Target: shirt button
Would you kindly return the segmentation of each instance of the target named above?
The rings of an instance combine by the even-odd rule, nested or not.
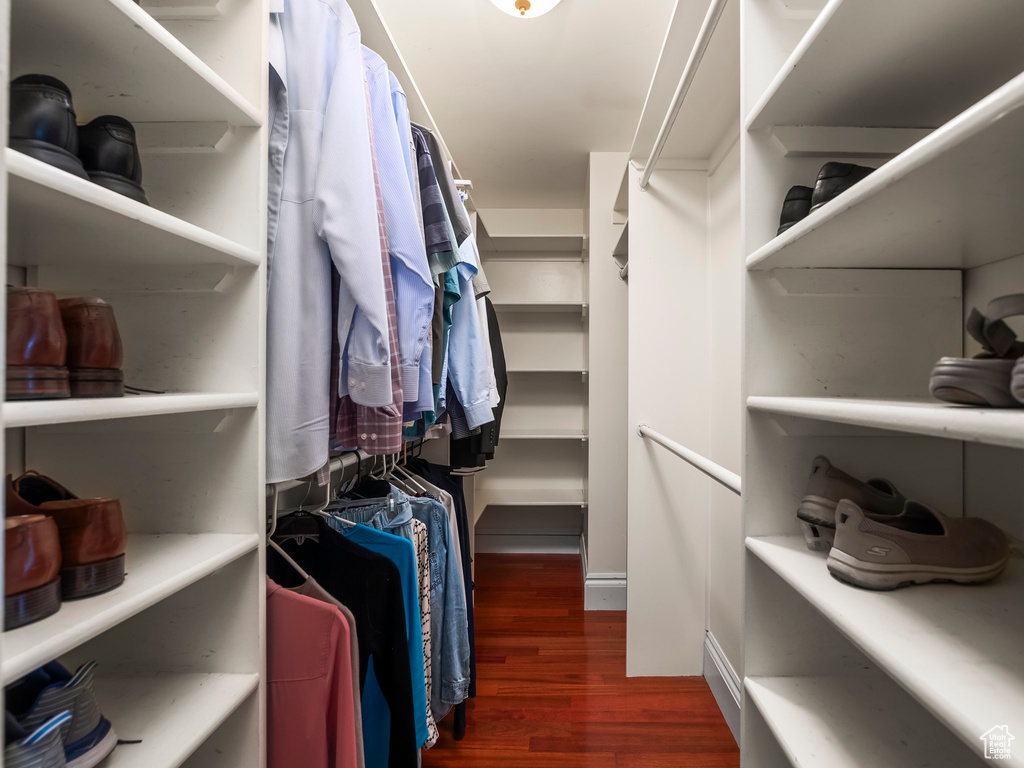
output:
[[[362,433],[360,437],[364,440],[367,439],[367,435],[366,433]]]
[[[350,378],[349,380],[349,384],[350,386],[354,386],[356,385],[356,381],[354,378]]]
[[[366,389],[366,382],[362,382],[361,385],[361,389],[364,390]]]
[[[376,440],[377,439],[377,435],[376,433],[372,433],[370,436],[371,441],[372,440]]]

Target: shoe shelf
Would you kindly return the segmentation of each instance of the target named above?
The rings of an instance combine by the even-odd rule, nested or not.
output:
[[[488,506],[586,506],[583,488],[567,489],[521,488],[500,488],[478,487],[476,491],[477,506],[482,509]]]
[[[882,766],[904,766],[908,768],[962,768],[977,759],[950,734],[934,735],[934,720],[903,694],[891,690],[892,684],[875,674],[866,679],[843,677],[781,677],[747,678],[745,682],[746,702],[757,709],[792,766],[799,768],[820,768],[824,766],[844,766],[862,768],[878,768]]]
[[[8,401],[2,405],[3,423],[6,428],[14,428],[175,414],[181,414],[256,407],[259,399],[257,392],[241,392],[237,393],[185,393],[126,395],[122,398],[97,398],[93,399],[75,398],[56,400]]]
[[[1024,74],[999,88],[857,184],[748,256],[747,269],[770,269],[780,267],[857,268],[969,268],[1024,254],[1024,233],[1018,212],[1024,201],[1024,190],[1018,180],[1024,176],[1024,155],[1017,150],[1024,127]]]
[[[214,263],[244,266],[259,266],[261,256],[259,252],[156,209],[142,204],[6,147],[5,158],[8,174],[10,262],[19,266],[52,265],[90,265],[193,264]]]
[[[752,131],[777,126],[938,127],[1024,70],[1024,56],[1019,43],[1019,31],[1024,25],[1024,5],[1000,0],[974,0],[966,14],[961,3],[936,3],[931,0],[830,0],[748,115],[747,128]]]
[[[564,440],[587,441],[587,435],[580,429],[539,429],[522,428],[510,429],[506,428],[501,431],[500,438],[516,440]]]
[[[118,738],[142,743],[119,745],[103,764],[104,768],[134,768],[141,765],[150,768],[177,768],[258,688],[259,674],[231,673],[192,674],[191,673],[132,677],[98,677],[95,686],[102,713],[113,723]]]
[[[56,613],[40,621],[2,633],[2,683],[7,684],[47,662],[56,658],[238,559],[256,550],[259,544],[258,533],[243,534],[129,534],[126,551],[126,576],[123,585],[109,592],[81,600],[64,602]]]
[[[224,122],[238,126],[260,126],[263,121],[262,107],[247,100],[209,66],[132,0],[14,0],[11,4],[11,56],[13,76],[34,72],[50,73],[62,79],[71,89],[80,121],[104,114],[118,114],[134,122]]]
[[[995,724],[1004,722],[1015,713],[1024,712],[1024,615],[1024,565],[1019,558],[1012,559],[1006,571],[992,583],[976,588],[936,584],[887,592],[873,592],[854,588],[833,579],[827,570],[823,553],[809,552],[801,536],[748,537],[746,548],[777,574],[869,658],[972,749],[977,749],[979,737]],[[870,701],[845,699],[851,717],[870,717]],[[1006,764],[1024,765],[1024,755]],[[881,761],[875,765],[902,765],[906,763]],[[819,739],[821,730],[807,729]],[[819,765],[844,764],[825,761]],[[933,729],[933,737],[943,732]]]
[[[778,397],[752,396],[747,399],[747,409],[781,416],[803,418],[835,423],[934,437],[938,437],[1012,448],[1024,448],[1024,410],[985,408],[951,405],[928,399],[914,400],[880,400],[849,398],[811,397]]]

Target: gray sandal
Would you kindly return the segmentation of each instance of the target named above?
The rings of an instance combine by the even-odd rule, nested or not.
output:
[[[1019,407],[1024,401],[1024,366],[1018,365],[1018,360],[1024,357],[1024,343],[1018,340],[1013,330],[1004,321],[1005,317],[1024,316],[1024,294],[1014,294],[993,299],[987,306],[985,315],[974,308],[966,323],[966,331],[983,346],[983,351],[973,358],[942,357],[931,373],[930,392],[938,399],[951,403],[990,407]],[[1015,365],[1020,372],[1018,385],[1013,386]]]

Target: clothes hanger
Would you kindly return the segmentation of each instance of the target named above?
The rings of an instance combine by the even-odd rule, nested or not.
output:
[[[270,547],[281,556],[284,561],[294,569],[298,575],[306,581],[310,581],[312,577],[303,570],[283,549],[276,541],[271,539],[267,542],[269,547]]]

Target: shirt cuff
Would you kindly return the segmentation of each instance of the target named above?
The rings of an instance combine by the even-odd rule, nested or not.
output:
[[[494,420],[493,413],[488,401],[486,399],[478,403],[470,405],[464,405],[464,409],[469,429],[472,430]]]
[[[418,363],[416,364],[404,364],[401,368],[401,372],[403,399],[404,403],[417,403],[419,398],[419,389],[420,367]]]
[[[390,362],[383,365],[370,365],[362,363],[357,363],[349,360],[348,367],[347,393],[356,404],[368,407],[382,407],[392,405],[393,398]]]

